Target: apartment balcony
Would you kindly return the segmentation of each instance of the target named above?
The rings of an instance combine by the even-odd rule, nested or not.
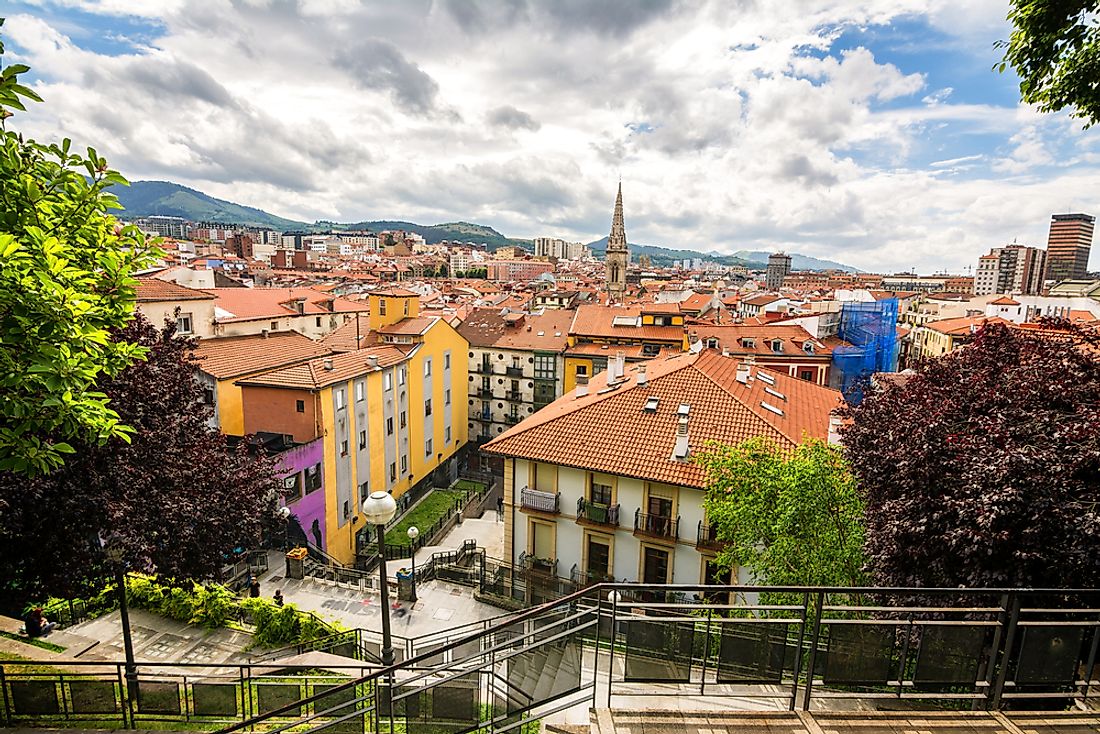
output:
[[[511,377],[523,377],[523,372],[521,367],[509,366],[511,367],[506,367],[505,375]]]
[[[483,421],[491,421],[491,412],[487,410],[483,410],[474,414],[474,418]]]
[[[540,558],[528,553],[524,552],[520,554],[519,563],[520,568],[525,571],[553,577],[557,575],[557,567],[558,563],[557,559],[547,558]]]
[[[505,414],[503,419],[506,424],[513,425],[517,424],[523,420],[523,416],[516,414],[509,413]]]
[[[634,535],[636,536],[675,542],[678,537],[679,516],[673,518],[668,516],[654,515],[641,513],[640,508],[635,512],[634,525]]]
[[[525,487],[520,491],[521,509],[551,514],[559,514],[559,509],[560,493],[554,493],[530,489]]]
[[[587,501],[584,497],[580,497],[577,502],[576,521],[580,524],[588,524],[613,527],[619,527],[619,504],[606,505]]]
[[[481,388],[477,390],[477,397],[483,399],[493,399],[493,394],[491,389]]]
[[[522,391],[518,391],[508,390],[505,397],[509,401],[518,402],[523,401]]]
[[[718,539],[717,527],[713,525],[709,525],[701,521],[698,523],[696,549],[701,550],[705,549],[712,550],[721,550],[725,544]]]
[[[584,588],[590,586],[600,583],[615,581],[614,577],[604,571],[584,570],[580,569],[576,564],[571,569],[570,580],[580,588]]]
[[[492,364],[484,362],[480,364],[475,364],[471,371],[480,374],[490,375],[493,374]]]

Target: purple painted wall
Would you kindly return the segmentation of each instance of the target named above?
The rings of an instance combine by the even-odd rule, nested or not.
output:
[[[326,511],[325,502],[325,492],[322,469],[321,474],[321,486],[298,499],[286,503],[291,510],[292,517],[296,517],[311,543],[318,544],[317,534],[320,534],[320,547],[326,550],[325,537]],[[281,453],[276,457],[282,468],[283,476],[290,476],[296,473],[304,473],[300,480],[304,493],[305,485],[304,471],[308,468],[323,462],[323,438],[319,438]]]

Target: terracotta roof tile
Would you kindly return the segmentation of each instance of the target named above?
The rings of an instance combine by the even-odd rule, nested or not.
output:
[[[327,354],[329,350],[322,344],[294,331],[280,331],[262,335],[222,337],[199,340],[194,353],[198,368],[218,379],[231,378],[285,366]]]
[[[183,300],[209,300],[215,298],[209,291],[188,288],[169,281],[162,280],[155,278],[139,278],[135,287],[136,299],[139,302],[180,301]]]
[[[646,339],[668,341],[683,341],[683,326],[652,326],[615,325],[616,318],[622,321],[641,316],[643,307],[615,307],[591,305],[580,305],[577,310],[569,333],[578,336],[608,338]]]
[[[995,300],[990,302],[990,305],[998,305],[1015,306],[1020,305],[1020,303],[1008,296],[1001,296]]]
[[[380,341],[378,334],[370,329],[369,315],[362,313],[347,321],[320,341],[325,347],[334,352],[343,352],[350,351],[375,344]]]
[[[747,354],[751,353],[763,356],[831,356],[832,349],[827,343],[812,336],[805,328],[798,324],[777,323],[764,325],[746,324],[738,324],[714,326],[691,326],[688,333],[702,340],[718,339],[717,350],[727,349],[734,354]],[[777,339],[782,343],[782,352],[773,351],[772,342]],[[813,345],[813,353],[804,351],[807,341]],[[748,339],[753,340],[753,346],[749,347],[744,343]]]
[[[484,308],[471,311],[456,329],[471,345],[480,347],[497,346],[503,348],[560,351],[566,346],[570,326],[574,313],[569,310],[548,310],[541,314],[504,314],[500,308]],[[518,316],[523,319],[512,318]]]
[[[310,288],[293,288],[213,288],[206,291],[216,296],[217,320],[221,322],[243,321],[299,314],[293,304],[298,301],[303,302],[303,313],[307,315],[319,315],[367,310],[366,304],[338,297]],[[330,300],[333,306],[331,311],[326,305]]]
[[[326,386],[351,379],[369,372],[368,357],[372,355],[378,357],[378,368],[388,367],[408,359],[409,353],[391,345],[377,345],[356,351],[315,359],[299,364],[270,371],[241,380],[238,384],[245,385],[302,389],[319,389]],[[331,364],[332,369],[327,369],[325,364]]]
[[[378,330],[378,333],[392,335],[420,335],[427,331],[438,319],[430,316],[419,316],[417,317],[407,317],[397,322],[383,327]]]
[[[687,486],[704,487],[703,471],[692,462],[672,459],[679,404],[689,404],[689,443],[694,453],[711,440],[734,444],[755,436],[766,436],[790,448],[805,436],[827,439],[830,413],[842,402],[837,391],[768,370],[753,370],[754,379],[746,386],[736,380],[737,359],[724,357],[712,349],[646,362],[648,386],[636,385],[637,366],[627,371],[627,379],[608,390],[606,370],[591,381],[588,395],[577,397],[574,390],[483,446],[484,453],[545,462]],[[658,398],[656,411],[644,410],[650,398]],[[783,416],[761,406],[762,401],[781,409]],[[771,375],[773,384],[758,378],[760,373]]]
[[[1001,318],[980,316],[976,317],[958,317],[927,322],[924,326],[932,330],[945,334],[955,336],[962,335],[982,327],[985,323],[1011,323]]]

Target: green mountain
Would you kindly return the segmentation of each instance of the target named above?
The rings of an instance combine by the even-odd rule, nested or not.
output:
[[[133,181],[129,187],[118,186],[111,189],[125,209],[119,214],[127,219],[156,215],[182,217],[189,220],[239,224],[277,229],[301,229],[309,226],[304,223],[276,216],[259,209],[238,204],[210,196],[201,192],[175,183],[160,181]]]
[[[743,266],[753,269],[766,269],[770,252],[741,250],[731,254],[667,248],[651,245],[638,244],[631,242],[629,245],[632,258],[647,254],[655,265],[668,265],[673,261],[701,258],[729,266]],[[821,270],[834,269],[849,272],[862,272],[854,267],[832,261],[815,258],[794,253],[790,253],[792,259],[791,270]],[[587,244],[595,252],[605,252],[608,237]]]
[[[428,244],[437,244],[444,241],[467,242],[486,245],[490,251],[507,246],[520,246],[530,251],[533,245],[532,240],[509,238],[490,227],[464,222],[458,222],[433,225],[423,225],[399,220],[373,220],[346,224],[340,224],[329,222],[319,222],[314,227],[329,228],[366,229],[371,231],[400,230],[416,233],[423,237]]]

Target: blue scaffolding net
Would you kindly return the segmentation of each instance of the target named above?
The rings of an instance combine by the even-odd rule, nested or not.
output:
[[[857,404],[862,400],[865,387],[874,373],[896,371],[898,355],[897,320],[899,307],[897,299],[885,299],[877,302],[846,303],[842,305],[838,337],[851,345],[838,347],[833,350],[833,373],[839,377],[838,386],[849,403]]]

